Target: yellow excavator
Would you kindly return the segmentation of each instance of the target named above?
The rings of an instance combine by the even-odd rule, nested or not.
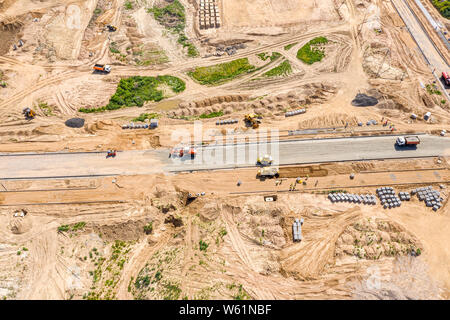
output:
[[[23,114],[24,114],[26,119],[29,120],[31,120],[35,118],[35,114],[34,111],[29,108],[24,108],[23,110]]]
[[[255,114],[251,113],[252,114],[246,114],[244,120],[244,121],[248,127],[252,127],[254,129],[258,128],[260,123],[261,123],[261,117]]]

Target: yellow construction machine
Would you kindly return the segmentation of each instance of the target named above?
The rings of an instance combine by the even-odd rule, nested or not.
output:
[[[258,128],[260,123],[261,123],[261,117],[255,114],[251,113],[252,114],[246,114],[244,120],[244,121],[248,127],[252,127],[254,129]]]
[[[31,120],[35,118],[35,114],[34,111],[29,108],[24,108],[23,110],[23,114],[24,114],[26,119],[29,120]]]

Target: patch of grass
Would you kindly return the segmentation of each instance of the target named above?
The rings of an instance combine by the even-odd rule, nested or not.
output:
[[[168,282],[164,284],[163,295],[163,299],[166,300],[178,300],[180,296],[181,292],[181,290],[178,285],[179,284],[175,283],[168,281],[170,282]]]
[[[450,1],[443,0],[445,1],[439,0],[430,0],[443,17],[450,19]]]
[[[247,300],[251,299],[251,298],[248,293],[244,290],[242,285],[243,284],[239,285],[238,293],[233,297],[235,301],[236,300]]]
[[[264,76],[269,77],[281,76],[285,76],[291,73],[292,73],[292,68],[289,61],[287,60],[285,60],[279,65],[278,66],[273,68],[265,73],[264,72]]]
[[[130,1],[126,1],[124,5],[125,9],[130,10],[134,9],[133,8],[133,3]]]
[[[204,113],[199,116],[199,118],[203,119],[210,118],[219,117],[224,115],[223,111],[221,110],[217,112],[213,112],[206,114]]]
[[[53,116],[53,108],[48,105],[48,103],[44,102],[39,102],[37,108],[38,108],[47,116]]]
[[[206,241],[201,240],[199,242],[199,249],[202,251],[206,251],[209,245],[205,242]]]
[[[190,57],[195,57],[200,54],[195,46],[188,38],[185,34],[185,22],[186,24],[185,10],[184,6],[177,0],[176,0],[166,6],[162,7],[155,6],[146,10],[150,13],[152,13],[155,19],[173,33],[178,35],[178,40],[176,41],[184,47],[182,48],[187,48],[187,55]]]
[[[268,58],[272,62],[277,59],[281,56],[281,54],[277,52],[272,52],[272,55],[268,55],[268,53],[267,52],[257,54],[257,55],[261,60],[266,61]]]
[[[72,231],[76,231],[80,230],[84,228],[86,224],[85,222],[80,222],[76,223],[74,226],[73,224]]]
[[[288,51],[289,50],[293,47],[299,43],[297,42],[289,44],[285,46],[284,45],[284,50]]]
[[[324,51],[319,49],[315,47],[317,45],[324,44],[328,43],[328,39],[324,37],[318,37],[311,40],[299,49],[297,53],[297,58],[305,63],[310,65],[316,62],[318,62],[322,60],[325,55]]]
[[[211,66],[205,67],[198,67],[193,70],[187,74],[200,83],[204,85],[208,84],[215,85],[220,83],[234,78],[241,74],[250,72],[254,71],[255,67],[249,63],[248,58],[243,58]]]
[[[150,234],[153,230],[153,224],[154,223],[150,222],[148,224],[144,226],[144,231],[146,234]]]
[[[111,98],[107,106],[96,108],[81,108],[77,111],[85,113],[102,112],[109,110],[115,110],[127,107],[131,107],[135,106],[142,107],[145,101],[159,101],[165,98],[163,91],[157,89],[162,84],[169,86],[173,92],[178,93],[185,90],[185,82],[179,78],[167,75],[154,77],[136,76],[120,80],[115,94]]]
[[[433,84],[433,85],[428,84],[426,85],[426,89],[428,93],[428,94],[433,95],[431,94],[442,95],[442,92],[441,91],[437,89],[437,86]]]
[[[143,113],[139,116],[131,120],[133,122],[145,122],[146,119],[154,119],[159,117],[160,115],[156,113]]]
[[[66,232],[71,228],[67,225],[62,225],[60,226],[59,226],[57,230],[60,232]]]
[[[96,8],[94,11],[95,16],[96,15],[99,15],[102,11],[100,8]]]

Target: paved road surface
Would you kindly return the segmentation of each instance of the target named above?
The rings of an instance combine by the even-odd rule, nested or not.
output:
[[[175,171],[244,167],[254,165],[259,154],[270,153],[276,161],[279,153],[279,165],[304,163],[406,157],[431,156],[450,156],[450,138],[421,135],[421,143],[417,149],[402,149],[394,147],[395,136],[389,136],[354,138],[288,141],[278,143],[258,144],[257,143],[223,146],[210,146],[198,149],[198,157],[194,160],[173,160],[168,158],[169,150],[124,151],[117,154],[116,158],[105,159],[105,154],[99,153],[48,154],[12,155],[0,154],[0,179],[13,178],[29,178],[71,176],[92,175],[123,175],[148,174]],[[241,158],[237,165],[237,154]],[[225,162],[227,156],[231,161]],[[228,152],[235,152],[232,156]]]

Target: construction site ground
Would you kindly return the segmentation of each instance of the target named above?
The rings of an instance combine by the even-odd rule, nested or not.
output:
[[[178,40],[178,35],[166,28],[146,9],[170,4],[164,0],[130,1],[131,9],[124,0],[34,1],[0,0],[0,85],[0,138],[0,299],[450,299],[450,208],[448,203],[450,183],[450,113],[449,88],[439,83],[440,69],[448,68],[449,53],[413,0],[282,1],[218,1],[223,20],[221,27],[203,30],[198,28],[198,1],[179,0],[185,11],[185,36],[199,53],[193,58]],[[213,149],[218,153],[222,144],[246,143],[246,147],[280,143],[279,178],[257,179],[258,165],[249,157],[244,165],[212,163],[174,162],[167,155],[177,143],[173,133],[184,132],[199,151]],[[164,100],[103,112],[84,113],[79,110],[107,106],[121,79],[136,76],[155,77],[168,74],[183,80],[187,88],[177,93],[163,86]],[[442,207],[435,212],[415,197],[392,209],[383,209],[379,202],[374,205],[329,202],[328,192],[373,193],[381,186],[391,186],[398,192],[430,185],[442,194]],[[215,84],[203,85],[189,74],[196,68],[230,62],[245,57],[255,69]],[[297,58],[297,51],[315,37],[326,37],[328,42],[317,47],[325,53],[322,60],[308,65]],[[158,129],[121,129],[141,114],[158,114]],[[395,146],[395,138],[404,135],[418,135],[422,143],[415,149],[404,150]],[[295,218],[304,218],[301,243],[292,241],[292,224]],[[251,113],[262,115],[260,127],[254,130],[244,125],[244,115]],[[378,100],[374,106],[353,106],[356,94],[365,94]],[[267,76],[267,72],[287,60],[292,70],[284,75]],[[432,15],[446,31],[450,23],[427,4]],[[110,74],[93,73],[93,64],[111,64]],[[67,127],[66,121],[73,118],[85,119],[82,128]],[[27,106],[37,113],[34,119],[26,120],[22,111]],[[368,287],[375,271],[382,288]],[[216,121],[238,119],[238,123],[217,126]],[[289,117],[286,112],[304,108],[307,112]],[[234,45],[236,52],[229,56],[222,49]],[[106,158],[107,150],[118,150],[116,157]],[[105,29],[106,23],[118,27],[114,33]],[[279,58],[264,60],[260,56],[280,54]],[[267,202],[264,197],[276,195],[276,201]],[[200,127],[202,141],[195,141]]]

